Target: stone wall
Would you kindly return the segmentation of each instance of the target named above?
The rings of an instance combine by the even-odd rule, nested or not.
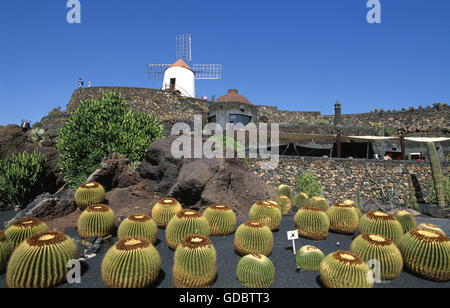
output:
[[[260,122],[274,123],[287,124],[296,124],[300,121],[306,124],[318,124],[319,121],[323,120],[320,112],[312,112],[292,111],[288,111],[278,110],[278,108],[274,106],[267,106],[257,105],[258,111],[257,115]]]
[[[313,173],[318,179],[324,191],[324,195],[330,202],[341,201],[348,199],[356,199],[356,191],[360,190],[362,200],[377,200],[380,196],[374,184],[370,180],[378,182],[386,179],[390,185],[400,182],[399,195],[396,202],[403,203],[407,189],[407,174],[409,173],[417,178],[418,188],[426,197],[429,194],[432,183],[432,177],[430,164],[425,162],[361,160],[353,159],[336,159],[301,157],[297,158],[285,157],[281,157],[280,162],[277,169],[271,170],[262,170],[260,162],[256,160],[250,160],[250,166],[254,173],[262,177],[267,183],[275,187],[281,184],[286,184],[294,188],[296,177],[305,171]],[[444,163],[443,171],[447,177],[450,173],[450,163]]]

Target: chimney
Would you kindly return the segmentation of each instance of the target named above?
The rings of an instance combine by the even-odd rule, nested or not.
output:
[[[342,125],[341,107],[339,100],[337,100],[334,106],[335,108],[334,125],[335,126]]]

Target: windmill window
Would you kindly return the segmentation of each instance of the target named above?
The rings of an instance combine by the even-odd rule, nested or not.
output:
[[[176,82],[176,78],[171,78],[170,81],[170,86],[173,87],[175,86]]]
[[[252,119],[252,117],[244,115],[236,114],[231,114],[230,113],[229,118],[230,123],[242,123],[244,126],[250,123]]]

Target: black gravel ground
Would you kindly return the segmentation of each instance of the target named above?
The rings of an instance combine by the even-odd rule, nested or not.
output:
[[[273,288],[318,288],[322,287],[318,277],[320,273],[300,270],[296,272],[295,257],[292,250],[292,241],[288,241],[286,232],[294,229],[293,215],[284,217],[280,229],[274,233],[274,247],[270,258],[275,265],[276,273]],[[211,286],[215,288],[241,288],[235,277],[235,269],[240,258],[234,251],[233,245],[234,235],[224,237],[211,237],[217,253],[217,267],[218,273],[216,282]],[[81,284],[63,284],[58,288],[106,288],[101,278],[101,263],[107,249],[118,239],[114,238],[103,247],[97,256],[82,263],[82,273]],[[172,270],[174,252],[166,244],[164,230],[159,230],[158,235],[159,240],[156,246],[162,261],[160,276],[153,286],[160,288],[172,288]],[[387,283],[376,284],[374,288],[450,288],[450,282],[439,283],[426,280],[409,273],[403,271],[398,278]],[[297,249],[304,245],[314,245],[323,251],[325,255],[338,250],[348,250],[353,239],[356,235],[352,236],[330,233],[325,241],[312,241],[300,238],[295,243]],[[418,217],[416,222],[421,223],[428,222],[439,226],[448,234],[450,234],[450,220],[435,219],[427,217]],[[0,216],[0,222],[5,222],[15,215],[11,212],[2,212]],[[81,243],[76,230],[70,230],[65,232],[78,243]],[[0,277],[0,288],[7,288],[4,273]]]

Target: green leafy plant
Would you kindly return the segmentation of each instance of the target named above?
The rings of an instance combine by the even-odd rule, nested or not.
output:
[[[323,195],[323,191],[322,190],[319,182],[315,176],[312,173],[308,172],[303,172],[300,176],[296,178],[296,185],[297,189],[301,192],[306,193],[309,198],[321,196]]]
[[[39,184],[43,174],[44,168],[45,158],[39,151],[35,150],[32,154],[25,153],[25,152],[10,156],[0,162],[0,199],[6,204],[22,208],[24,207],[38,194]]]
[[[117,91],[103,92],[98,99],[81,101],[79,107],[75,109],[60,130],[57,146],[60,152],[60,160],[59,164],[66,182],[72,187],[77,187],[96,169],[103,158],[114,152],[133,161],[140,161],[152,142],[162,136],[162,127],[158,119],[146,113],[137,113],[132,110],[128,110],[126,103]]]
[[[394,200],[398,197],[398,190],[401,182],[397,182],[397,183],[393,185],[389,185],[388,181],[385,179],[381,180],[377,182],[371,179],[369,180],[374,184],[376,189],[379,190],[380,196],[381,201],[390,203],[395,201]]]
[[[297,122],[298,125],[304,125],[308,124],[308,121],[304,119],[299,119]]]
[[[43,128],[33,128],[31,131],[33,141],[37,142],[43,139],[43,136],[45,132]]]

